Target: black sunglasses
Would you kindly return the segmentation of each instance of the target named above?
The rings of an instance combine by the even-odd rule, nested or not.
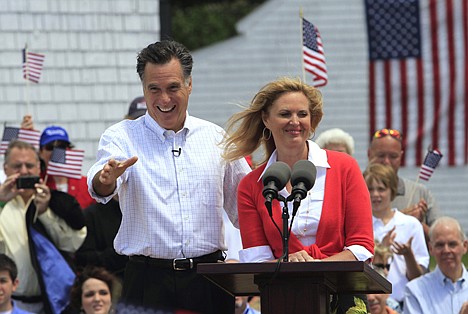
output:
[[[388,271],[390,268],[390,264],[377,263],[373,263],[373,266],[377,268],[386,269]]]
[[[44,149],[48,151],[53,151],[54,147],[55,148],[67,149],[69,146],[69,144],[65,142],[54,141],[54,142],[49,143],[45,145],[44,144]]]

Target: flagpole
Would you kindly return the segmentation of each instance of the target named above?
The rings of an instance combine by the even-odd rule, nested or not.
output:
[[[412,198],[414,195],[416,188],[416,187],[419,182],[419,174],[414,184],[409,197],[408,200],[408,202],[405,208],[408,208],[411,204]]]
[[[27,66],[28,64],[28,52],[27,43],[25,43],[24,56],[24,62],[23,67],[25,67],[26,81],[25,95],[26,109],[26,113],[24,114],[32,114],[30,110],[29,91],[29,66]],[[26,64],[26,68],[25,66]]]
[[[301,47],[301,58],[302,72],[303,82],[306,83],[306,76],[304,62],[303,49],[304,43],[303,24],[303,10],[301,6],[299,11],[300,17],[300,21]]]

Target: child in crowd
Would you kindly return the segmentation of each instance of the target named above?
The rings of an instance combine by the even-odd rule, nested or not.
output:
[[[23,314],[32,314],[32,313],[21,309],[17,307],[12,299],[12,295],[18,286],[19,280],[18,282],[17,275],[18,271],[15,262],[5,254],[0,254],[0,313]]]

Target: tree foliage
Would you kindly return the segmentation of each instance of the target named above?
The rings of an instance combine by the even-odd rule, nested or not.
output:
[[[203,1],[175,1],[171,4],[172,18],[172,38],[182,43],[190,50],[194,50],[237,35],[235,24],[242,18],[254,9],[265,0],[259,0],[251,1],[245,0],[223,1],[211,1],[205,0]]]

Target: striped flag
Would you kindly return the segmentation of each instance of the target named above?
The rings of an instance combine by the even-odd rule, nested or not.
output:
[[[84,150],[76,150],[68,149],[66,150],[62,148],[55,147],[52,152],[52,154],[47,167],[47,175],[51,175],[62,176],[70,178],[79,179],[81,178],[82,166],[84,158]]]
[[[316,26],[315,26],[304,18],[302,19],[303,37],[303,64],[304,68],[307,72],[311,73],[313,77],[313,81],[312,85],[316,87],[320,87],[326,85],[328,80],[327,68],[326,67],[324,51],[320,34]]]
[[[5,154],[7,148],[10,142],[14,140],[18,140],[29,143],[34,146],[36,150],[39,150],[39,144],[41,132],[36,130],[25,129],[14,127],[5,127],[3,133],[2,139],[0,145],[0,155]]]
[[[442,157],[443,156],[439,150],[435,149],[436,150],[428,150],[428,152],[420,169],[419,175],[419,179],[426,181],[428,181],[432,175],[435,169],[439,163]]]
[[[44,63],[45,55],[36,53],[29,52],[25,47],[22,51],[23,57],[23,77],[27,80],[37,83],[39,82],[41,76],[43,64]]]
[[[425,147],[437,147],[448,156],[442,162],[452,166],[468,164],[468,99],[466,95],[468,88],[468,0],[402,0],[398,1],[378,0],[365,0],[369,51],[369,100],[370,134],[381,128],[392,128],[401,130],[403,134],[403,144],[405,151],[402,160],[402,165],[420,165],[424,159]]]

